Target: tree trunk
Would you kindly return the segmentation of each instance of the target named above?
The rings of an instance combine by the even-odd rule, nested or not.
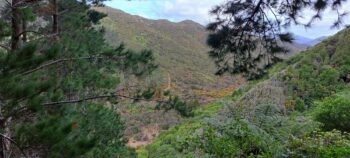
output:
[[[52,33],[58,35],[59,31],[58,22],[58,11],[57,2],[56,0],[52,0],[53,12],[52,18],[53,22],[52,29]]]
[[[9,153],[10,149],[11,142],[7,139],[3,137],[0,137],[0,158],[7,158]],[[9,138],[11,138],[11,132],[9,128],[9,125],[11,121],[11,118],[10,118],[6,120],[2,118],[0,118],[0,123],[1,133],[5,136]]]
[[[0,158],[6,158],[6,155],[5,142],[6,141],[5,138],[1,137],[0,138]],[[0,118],[0,128],[1,132],[4,132],[5,130],[5,120],[2,118]]]
[[[27,33],[24,31],[26,31],[27,23],[24,19],[22,22],[22,29],[23,33],[22,36],[22,40],[23,42],[27,42]]]
[[[21,46],[21,42],[20,35],[22,32],[22,21],[21,14],[19,10],[15,5],[19,2],[21,1],[19,0],[12,0],[12,15],[11,19],[12,27],[11,25],[12,29],[11,44],[11,49],[12,51],[16,50]]]

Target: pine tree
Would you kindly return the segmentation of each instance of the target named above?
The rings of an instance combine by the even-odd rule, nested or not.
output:
[[[215,61],[218,68],[217,74],[230,73],[244,73],[250,79],[259,78],[267,72],[264,70],[282,59],[277,54],[289,52],[280,43],[285,42],[291,43],[293,40],[292,34],[282,31],[293,24],[300,25],[311,28],[313,21],[321,19],[323,11],[329,8],[336,12],[338,16],[332,27],[340,27],[343,23],[342,19],[347,14],[340,11],[341,7],[347,0],[317,0],[313,1],[307,0],[235,0],[230,0],[223,4],[217,6],[210,12],[216,17],[215,22],[209,24],[207,28],[211,33],[208,38],[207,42],[212,49],[209,54]],[[301,22],[304,10],[312,10],[316,13],[305,23]]]
[[[25,156],[30,153],[39,155],[43,157],[76,157],[80,156],[89,157],[129,157],[134,156],[134,152],[125,146],[126,141],[123,137],[124,126],[118,114],[113,111],[114,109],[105,105],[106,101],[115,102],[120,98],[140,99],[144,97],[124,96],[120,95],[114,89],[119,83],[118,74],[122,73],[132,75],[143,76],[148,74],[157,67],[153,62],[154,58],[151,51],[146,50],[139,52],[128,50],[122,45],[114,48],[105,43],[103,36],[103,30],[96,25],[105,15],[90,9],[90,5],[74,0],[52,0],[48,1],[40,0],[13,0],[12,3],[6,3],[6,10],[0,20],[0,38],[1,42],[0,55],[0,95],[1,157],[7,157],[13,151],[18,156]],[[91,4],[100,4],[101,1],[95,1]],[[39,18],[44,20],[43,24],[39,22]],[[147,94],[147,99],[151,95]]]

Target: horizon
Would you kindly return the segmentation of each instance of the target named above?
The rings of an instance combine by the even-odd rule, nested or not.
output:
[[[196,2],[187,0],[135,0],[131,1],[125,0],[112,0],[104,3],[105,5],[115,9],[118,9],[132,15],[137,15],[144,18],[152,20],[166,20],[177,23],[184,21],[189,20],[193,21],[204,26],[211,22],[213,18],[209,14],[210,9],[215,6],[221,4],[228,0],[201,0],[200,2]],[[332,22],[336,19],[336,14],[332,11],[327,10],[323,15],[323,19],[321,21],[317,21],[313,24],[312,28],[305,28],[299,25],[297,26],[293,25],[287,30],[296,35],[299,36],[311,39],[314,39],[325,36],[330,36],[335,34],[345,28],[343,27],[331,29]],[[344,26],[350,23],[350,16],[346,16],[344,19]],[[308,19],[312,15],[310,11],[305,11],[306,19]],[[346,2],[342,8],[350,8],[350,2]],[[329,16],[324,16],[327,14]]]

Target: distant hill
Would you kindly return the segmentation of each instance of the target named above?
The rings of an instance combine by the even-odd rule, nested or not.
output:
[[[150,49],[154,51],[156,57],[156,61],[160,67],[160,78],[163,78],[164,83],[170,75],[171,80],[181,87],[188,85],[192,85],[192,87],[200,87],[215,82],[218,78],[214,75],[215,69],[213,61],[208,57],[207,53],[209,50],[205,43],[207,34],[205,27],[195,22],[188,20],[177,23],[174,23],[167,20],[151,20],[136,16],[131,15],[119,10],[107,7],[97,8],[95,9],[108,14],[108,17],[102,19],[102,24],[105,28],[107,41],[113,45],[117,45],[123,42],[130,48],[138,50],[145,49]]]
[[[313,46],[314,46],[320,43],[329,37],[327,36],[321,36],[323,37],[319,37],[315,39],[313,39],[313,40],[308,42],[308,45]]]
[[[141,17],[128,14],[120,10],[107,7],[95,8],[95,9],[108,14],[108,17],[102,19],[102,24],[106,30],[106,39],[113,45],[117,45],[123,42],[127,44],[128,47],[138,50],[143,49],[149,49],[153,50],[160,67],[160,73],[157,73],[159,78],[163,78],[164,84],[169,76],[174,83],[174,87],[180,87],[180,89],[186,89],[186,92],[196,89],[225,88],[234,83],[235,79],[227,76],[223,78],[219,78],[214,75],[215,67],[213,60],[209,58],[207,53],[209,49],[206,43],[208,33],[205,28],[205,27],[191,20],[187,20],[176,23],[165,20],[152,20]],[[288,56],[305,48],[304,46],[300,45],[287,45],[293,51]]]
[[[322,36],[314,39],[305,37],[298,35],[294,35],[295,40],[293,41],[297,44],[307,46],[305,47],[313,46],[317,45],[317,44],[322,42],[324,40],[328,38],[328,36]]]

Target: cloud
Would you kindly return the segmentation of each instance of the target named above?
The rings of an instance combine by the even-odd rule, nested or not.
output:
[[[131,14],[140,16],[151,19],[167,19],[174,22],[178,22],[189,19],[205,25],[210,22],[212,18],[209,14],[209,12],[215,5],[222,4],[228,0],[133,0],[129,1],[125,0],[112,0],[107,2],[106,1],[106,5],[119,9]],[[312,28],[307,30],[301,26],[294,26],[290,28],[291,31],[302,36],[306,36],[311,38],[315,38],[326,35],[331,35],[340,30],[338,29],[330,29],[330,27],[337,17],[336,12],[327,10],[324,14],[322,21],[315,22]],[[308,19],[312,16],[314,12],[310,10],[303,12],[305,19]],[[350,24],[350,15],[344,19],[344,23]],[[343,9],[350,8],[350,2],[348,2],[343,5]]]

